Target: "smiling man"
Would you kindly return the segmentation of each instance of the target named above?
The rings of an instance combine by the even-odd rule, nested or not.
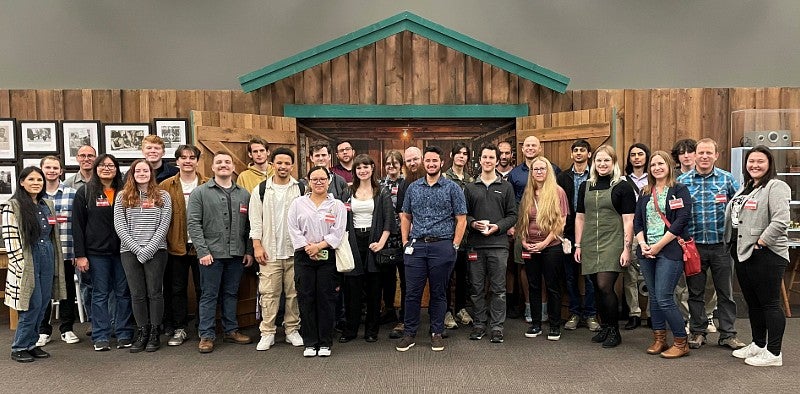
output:
[[[163,161],[163,157],[165,153],[165,145],[163,139],[156,135],[147,135],[142,142],[142,153],[146,161],[150,163],[156,173],[156,181],[160,182],[178,173],[178,168]]]
[[[248,143],[247,153],[248,157],[251,161],[247,170],[241,172],[238,177],[236,183],[247,191],[251,191],[254,187],[274,174],[273,166],[269,162],[270,150],[267,141],[259,137],[254,137]]]
[[[92,176],[92,168],[97,155],[96,149],[89,145],[84,145],[79,148],[77,152],[76,158],[80,167],[79,172],[66,179],[64,183],[67,186],[77,190],[80,187],[86,184]]]
[[[340,141],[336,146],[336,152],[339,163],[331,169],[333,172],[345,179],[348,184],[352,184],[353,180],[352,168],[353,166],[353,159],[355,155],[355,151],[350,141]]]

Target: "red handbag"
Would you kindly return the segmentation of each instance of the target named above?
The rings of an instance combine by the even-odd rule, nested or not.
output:
[[[683,251],[684,269],[684,273],[687,277],[699,274],[701,271],[701,259],[694,240],[691,236],[687,241],[678,236],[677,240]],[[654,189],[651,189],[651,197],[655,209],[662,219],[668,228],[671,226],[665,215],[661,211],[657,203],[657,198]]]

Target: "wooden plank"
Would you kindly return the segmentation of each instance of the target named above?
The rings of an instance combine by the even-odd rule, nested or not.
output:
[[[429,56],[428,49],[429,40],[417,34],[412,34],[412,51],[413,55],[412,62],[413,71],[412,80],[412,102],[415,104],[430,104]]]
[[[299,100],[296,102],[307,104],[322,104],[322,69],[321,65],[319,65],[302,71],[303,84],[303,88],[299,95]]]
[[[320,65],[321,71],[321,81],[320,81],[322,93],[322,104],[330,104],[332,101],[332,90],[331,67],[331,63],[332,62],[328,61]]]
[[[64,101],[63,90],[59,89],[52,90],[54,110],[54,119],[59,120],[64,120],[64,114],[65,116],[64,107]]]
[[[428,39],[428,62],[429,100],[429,104],[445,104],[447,95],[446,86],[449,81],[441,81],[447,78],[447,65],[443,63],[446,62],[446,47]]]
[[[466,104],[466,87],[467,83],[465,77],[465,61],[466,55],[458,51],[448,48],[448,63],[451,64],[452,70],[452,103],[457,104]],[[516,98],[516,89],[515,94],[513,97]]]
[[[277,81],[274,85],[275,89],[273,93],[273,111],[272,115],[282,116],[284,112],[284,105],[293,103],[295,94],[291,81],[285,79]]]
[[[519,90],[520,78],[515,74],[509,73],[509,94],[508,92],[509,99],[509,104],[515,104],[519,103]]]
[[[582,105],[583,100],[582,99],[582,91],[580,90],[577,90],[573,91],[568,91],[572,93],[572,108],[577,111],[585,108]]]
[[[497,104],[507,104],[509,101],[509,72],[494,66],[491,69],[492,73],[492,103]]]
[[[481,104],[483,95],[483,70],[481,61],[473,57],[465,56],[465,75],[464,79],[465,91],[465,104]]]
[[[582,107],[575,107],[572,109],[584,109],[599,108],[598,99],[599,94],[598,90],[585,90],[581,92],[581,101]],[[573,102],[575,102],[575,97],[573,93]]]
[[[204,90],[204,104],[205,110],[210,111],[231,112],[231,91],[225,90]]]
[[[688,118],[688,112],[689,98],[687,89],[673,89],[675,96],[675,110],[676,114],[675,141],[690,137],[690,134],[687,128]]]
[[[197,91],[195,90],[176,90],[176,117],[184,117],[189,118],[192,110],[201,111],[203,108],[196,108],[195,106]]]
[[[358,94],[359,84],[359,78],[358,65],[359,53],[356,49],[356,51],[349,52],[347,56],[348,60],[348,81],[349,89],[348,104],[358,104],[359,92]]]
[[[540,114],[540,109],[539,104],[540,100],[538,92],[537,85],[531,81],[526,79],[520,79],[519,99],[519,103],[527,103],[529,108],[529,112],[531,115]]]
[[[252,114],[257,112],[259,105],[258,101],[260,97],[257,92],[246,93],[242,91],[233,90],[235,91],[231,91],[231,111],[235,112]]]
[[[203,140],[210,140],[222,142],[234,142],[247,143],[252,135],[259,135],[263,136],[268,140],[270,144],[287,145],[295,145],[297,142],[297,136],[295,131],[288,127],[286,130],[280,129],[243,128],[227,127],[204,126],[197,126],[198,135]]]
[[[636,114],[634,121],[634,132],[633,139],[630,143],[626,140],[626,148],[636,142],[641,142],[647,145],[650,145],[650,129],[653,116],[650,110],[652,93],[648,90],[635,90],[634,114]]]
[[[386,61],[386,40],[379,40],[374,44],[375,48],[375,82],[374,86],[375,92],[375,104],[386,104],[386,90],[385,86],[386,82],[386,71],[385,67]]]
[[[534,135],[538,137],[541,142],[570,141],[570,143],[574,140],[580,138],[587,138],[608,137],[610,134],[610,123],[595,123],[597,124],[573,125],[561,126],[538,129],[518,129],[517,134],[520,142],[529,136]]]
[[[403,103],[403,81],[404,76],[403,71],[403,51],[401,37],[400,35],[393,35],[385,39],[385,63],[384,67],[385,71],[385,104],[390,105],[397,105]]]
[[[11,117],[10,90],[6,89],[0,89],[0,117],[4,117],[6,118]]]
[[[167,117],[167,108],[166,95],[165,90],[157,90],[148,90],[147,93],[148,105],[148,109],[147,116],[148,120],[154,118],[162,118]]]
[[[376,83],[377,85],[375,44],[371,44],[358,49],[358,102],[361,104],[376,104]]]
[[[348,67],[348,56],[341,56],[331,60],[331,104],[350,104],[350,87]],[[278,82],[275,83],[275,93],[279,93]],[[273,106],[273,114],[277,114],[274,110]]]
[[[272,114],[272,84],[267,86],[263,87],[258,90],[259,98],[259,108],[258,113],[263,115],[267,115]]]
[[[111,122],[113,110],[113,102],[111,90],[106,89],[104,90],[94,90],[92,93],[92,106],[93,112],[89,119],[95,119],[104,122]]]
[[[33,120],[37,119],[36,114],[36,95],[34,90],[12,90],[10,100],[11,116],[16,118],[18,120]]]
[[[691,138],[697,140],[701,139],[703,134],[702,122],[703,120],[703,93],[704,89],[700,88],[692,88],[686,90],[686,109],[685,113],[686,119],[686,138]]]
[[[539,104],[539,109],[538,113],[543,114],[548,114],[553,112],[553,91],[541,85],[537,85],[537,91],[540,99]]]
[[[140,90],[121,90],[122,106],[122,122],[129,123],[133,123],[138,122],[140,107],[139,103],[140,97]]]
[[[37,114],[37,119],[45,119],[49,120],[56,119],[54,111],[54,104],[52,92],[51,90],[39,89],[35,91],[36,98]]]
[[[413,40],[411,31],[404,31],[400,33],[401,37],[402,64],[403,85],[402,89],[403,93],[403,99],[402,104],[410,104],[414,102],[414,88],[413,84],[414,74],[414,54],[412,42]]]
[[[483,84],[482,89],[482,97],[483,103],[488,104],[494,104],[492,93],[492,68],[490,64],[481,62],[482,72],[482,80]]]

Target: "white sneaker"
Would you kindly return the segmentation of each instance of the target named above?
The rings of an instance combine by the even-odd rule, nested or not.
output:
[[[303,356],[306,357],[313,357],[317,356],[317,350],[313,347],[307,347],[304,349]]]
[[[731,356],[741,359],[746,359],[757,355],[766,349],[759,347],[752,341],[750,344],[742,348],[733,351]]]
[[[707,332],[710,333],[715,333],[718,331],[713,321],[713,318],[709,317],[708,319]]]
[[[185,330],[180,328],[175,330],[173,336],[169,339],[168,344],[170,346],[179,346],[186,340],[188,336]]]
[[[42,347],[44,346],[51,341],[51,336],[46,334],[39,334],[39,338],[35,345],[38,347]]]
[[[297,347],[304,346],[304,342],[303,339],[299,333],[299,332],[295,331],[285,336],[285,341],[293,346]]]
[[[80,342],[80,340],[73,331],[68,331],[66,332],[61,334],[61,339],[68,344],[74,344]]]
[[[529,303],[526,303],[525,309],[524,316],[526,323],[532,323],[532,321],[531,308]]]
[[[331,348],[329,347],[320,347],[320,348],[317,353],[318,356],[321,357],[327,357],[331,356]]]
[[[445,328],[450,329],[456,328],[457,324],[451,312],[447,312],[444,318],[444,324]]]
[[[745,359],[745,363],[752,366],[782,366],[782,353],[778,354],[777,356],[772,354],[769,350],[763,349],[759,354]]]
[[[462,308],[456,315],[462,325],[468,325],[473,323],[473,319],[470,315],[465,308]]]
[[[257,345],[256,350],[259,351],[265,351],[269,349],[275,342],[275,335],[273,334],[266,334],[268,335],[263,335]]]

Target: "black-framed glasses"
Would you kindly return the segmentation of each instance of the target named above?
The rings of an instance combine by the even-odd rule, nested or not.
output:
[[[327,178],[310,178],[309,180],[311,183],[320,184],[324,183],[329,179]]]

